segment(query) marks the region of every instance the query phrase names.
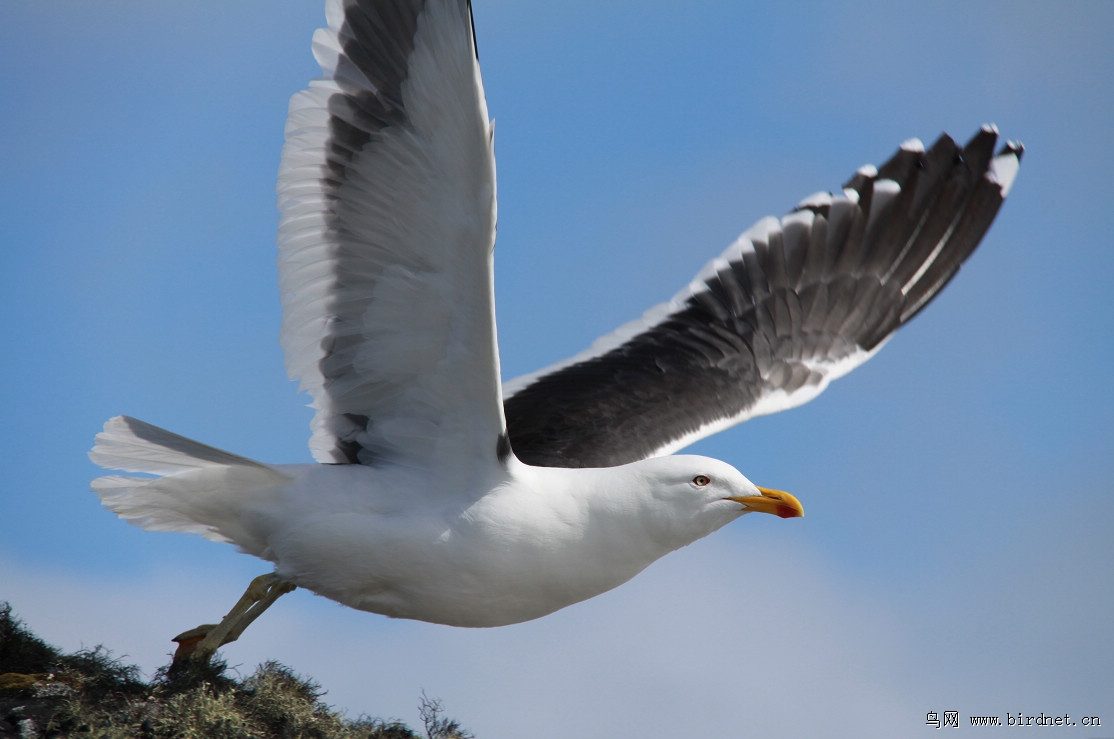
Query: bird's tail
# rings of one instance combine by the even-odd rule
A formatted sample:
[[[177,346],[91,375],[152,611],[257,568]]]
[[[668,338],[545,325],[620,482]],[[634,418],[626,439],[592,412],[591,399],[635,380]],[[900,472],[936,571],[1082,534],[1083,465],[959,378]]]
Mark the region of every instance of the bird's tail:
[[[244,510],[265,505],[267,496],[291,478],[273,467],[211,447],[127,416],[118,416],[108,420],[89,454],[91,460],[102,467],[149,476],[109,475],[95,479],[90,485],[105,506],[132,524],[148,530],[195,533],[212,540],[233,543],[246,552],[260,556],[265,544],[244,527]]]

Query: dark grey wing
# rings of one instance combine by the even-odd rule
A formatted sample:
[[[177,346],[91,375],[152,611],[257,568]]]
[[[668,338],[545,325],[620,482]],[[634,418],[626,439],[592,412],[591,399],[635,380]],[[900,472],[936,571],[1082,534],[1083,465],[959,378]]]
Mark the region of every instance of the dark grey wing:
[[[1023,147],[1009,142],[994,156],[997,131],[988,125],[962,147],[943,134],[927,152],[918,140],[907,141],[881,168],[862,167],[838,194],[822,193],[809,197],[783,219],[767,218],[752,227],[669,302],[656,307],[564,362],[505,384],[504,406],[511,447],[520,460],[533,465],[575,467],[614,466],[669,452],[752,417],[791,408],[813,399],[834,380],[870,358],[896,329],[911,319],[949,282],[989,228],[1017,173]]]

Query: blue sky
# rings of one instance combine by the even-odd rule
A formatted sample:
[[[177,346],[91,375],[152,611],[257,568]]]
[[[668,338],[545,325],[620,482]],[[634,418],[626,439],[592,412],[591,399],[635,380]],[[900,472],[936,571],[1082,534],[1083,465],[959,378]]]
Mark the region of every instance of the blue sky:
[[[516,2],[476,0],[475,19],[489,106],[495,119],[500,201],[496,277],[503,370],[509,378],[559,360],[672,294],[748,225],[820,189],[835,189],[862,163],[881,161],[910,135],[930,141],[944,129],[963,139],[991,120],[1028,147],[1019,180],[983,245],[939,299],[872,360],[806,407],[739,426],[691,448],[732,462],[755,482],[795,492],[809,513],[800,521],[751,516],[664,560],[618,590],[533,623],[482,632],[391,620],[342,608],[302,591],[286,597],[225,654],[245,670],[272,657],[318,679],[338,707],[414,721],[422,688],[481,737],[739,735],[892,737],[927,732],[926,712],[1099,715],[1104,729],[1048,729],[1054,736],[1104,736],[1114,727],[1114,495],[1114,301],[1114,255],[1108,226],[1114,89],[1114,4],[964,3]],[[265,564],[199,538],[139,531],[101,509],[87,482],[98,473],[84,455],[104,420],[122,412],[263,462],[306,461],[309,411],[284,373],[278,343],[274,187],[287,101],[317,73],[308,40],[324,18],[320,2],[49,2],[0,4],[0,256],[3,266],[0,379],[6,389],[0,498],[0,596],[50,641],[70,649],[100,643],[152,670],[165,662],[171,634],[220,616]]]

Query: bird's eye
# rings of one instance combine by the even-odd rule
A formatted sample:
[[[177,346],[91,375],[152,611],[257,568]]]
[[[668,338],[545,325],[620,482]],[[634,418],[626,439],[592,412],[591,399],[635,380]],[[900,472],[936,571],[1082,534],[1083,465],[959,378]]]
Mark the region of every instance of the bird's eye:
[[[710,484],[711,480],[708,476],[702,475],[698,475],[693,478],[692,482],[696,485],[701,487],[706,486]]]

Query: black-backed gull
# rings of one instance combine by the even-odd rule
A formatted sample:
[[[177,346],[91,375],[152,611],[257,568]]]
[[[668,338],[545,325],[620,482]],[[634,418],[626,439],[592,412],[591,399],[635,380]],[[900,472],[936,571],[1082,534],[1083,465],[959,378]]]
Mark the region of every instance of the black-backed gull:
[[[108,509],[145,529],[197,533],[273,563],[275,572],[257,579],[223,623],[184,635],[202,657],[231,640],[275,598],[297,585],[362,611],[461,626],[497,626],[536,618],[617,587],[665,554],[693,542],[751,511],[799,517],[802,505],[790,494],[757,487],[724,461],[670,453],[733,424],[805,403],[873,354],[944,287],[989,228],[1017,173],[1022,148],[1009,142],[995,155],[996,129],[984,126],[964,147],[943,135],[930,148],[910,139],[882,167],[862,167],[838,193],[811,195],[785,216],[757,222],[674,297],[564,362],[501,386],[493,293],[496,184],[492,137],[467,0],[328,0],[328,28],[316,32],[312,48],[325,74],[291,100],[278,186],[282,341],[288,372],[313,399],[312,452],[319,464],[271,465],[244,459],[121,415],[107,422],[90,455],[102,467],[153,476],[106,475],[92,484]]]

